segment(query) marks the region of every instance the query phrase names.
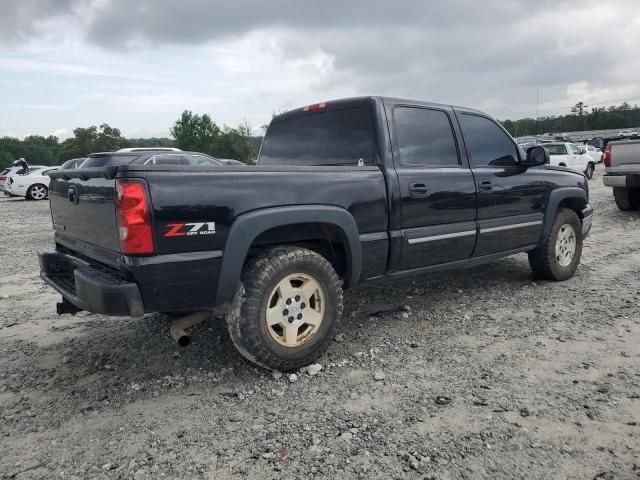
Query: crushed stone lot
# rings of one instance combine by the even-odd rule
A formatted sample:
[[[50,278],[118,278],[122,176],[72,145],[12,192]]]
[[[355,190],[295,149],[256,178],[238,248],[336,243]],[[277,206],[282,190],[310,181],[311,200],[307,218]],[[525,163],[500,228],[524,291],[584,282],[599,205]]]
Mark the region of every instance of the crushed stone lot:
[[[601,165],[590,184],[595,221],[575,277],[563,283],[534,282],[524,253],[472,270],[367,284],[345,294],[345,316],[338,336],[317,365],[291,375],[265,371],[248,364],[233,348],[220,313],[193,329],[192,345],[182,350],[170,338],[168,317],[150,314],[139,320],[86,314],[56,316],[57,294],[40,280],[36,250],[50,245],[53,237],[48,203],[0,197],[0,253],[0,479],[154,479],[159,478],[248,479],[347,478],[386,479],[564,478],[587,479],[640,478],[640,212],[621,212],[615,206],[611,190],[602,186]]]

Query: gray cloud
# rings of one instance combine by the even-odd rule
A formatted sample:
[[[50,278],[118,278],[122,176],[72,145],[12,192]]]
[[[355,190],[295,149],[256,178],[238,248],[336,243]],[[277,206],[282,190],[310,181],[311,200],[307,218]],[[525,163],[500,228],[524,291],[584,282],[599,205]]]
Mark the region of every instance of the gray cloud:
[[[361,94],[385,94],[464,104],[492,109],[499,114],[519,116],[532,111],[536,88],[540,88],[551,109],[567,99],[568,85],[585,83],[596,98],[598,91],[614,92],[634,81],[640,71],[640,61],[635,59],[635,47],[640,39],[636,26],[640,21],[640,6],[636,0],[614,0],[605,4],[598,0],[512,0],[453,0],[446,2],[369,0],[335,1],[272,0],[268,2],[193,0],[51,0],[47,1],[11,0],[0,22],[0,39],[15,41],[37,34],[50,18],[73,18],[74,25],[88,41],[102,48],[123,53],[170,45],[187,46],[239,38],[256,32],[265,34],[263,49],[283,63],[304,59],[318,53],[327,56],[332,67],[318,73],[313,84],[318,96],[346,85],[349,91]],[[607,34],[607,28],[626,39],[626,44]]]

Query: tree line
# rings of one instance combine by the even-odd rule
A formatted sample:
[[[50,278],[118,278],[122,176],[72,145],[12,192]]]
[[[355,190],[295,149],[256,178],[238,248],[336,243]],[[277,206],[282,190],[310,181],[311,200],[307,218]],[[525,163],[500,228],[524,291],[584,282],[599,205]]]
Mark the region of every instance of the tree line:
[[[583,102],[579,102],[571,108],[570,114],[555,116],[547,116],[536,118],[528,118],[517,120],[505,120],[501,122],[512,136],[527,136],[546,133],[560,133],[564,132],[632,128],[640,126],[640,107],[625,102],[618,106],[596,107],[591,108]]]
[[[123,136],[120,130],[107,124],[73,129],[73,136],[61,142],[56,136],[30,135],[21,140],[14,137],[0,137],[0,170],[10,165],[19,158],[24,158],[29,164],[58,165],[69,159],[83,157],[95,152],[113,151],[128,147],[176,147],[183,150],[203,152],[219,158],[229,158],[252,164],[255,160],[261,141],[261,137],[253,135],[253,129],[246,121],[236,128],[217,125],[208,114],[200,115],[185,110],[174,124],[170,131],[172,138],[150,138],[128,139]]]
[[[170,130],[171,138],[150,138],[128,139],[123,137],[120,130],[105,124],[75,129],[71,137],[61,142],[54,136],[29,135],[22,140],[6,136],[0,138],[0,170],[20,158],[25,158],[30,164],[58,165],[71,158],[83,157],[94,152],[111,151],[127,147],[176,147],[181,149],[206,153],[219,158],[232,158],[248,163],[255,162],[262,137],[253,135],[253,129],[246,121],[237,127],[218,126],[208,114],[197,114],[185,109]],[[618,106],[588,108],[584,102],[578,102],[567,115],[512,120],[508,119],[501,122],[511,135],[518,136],[586,130],[620,129],[640,126],[640,107],[625,102]]]

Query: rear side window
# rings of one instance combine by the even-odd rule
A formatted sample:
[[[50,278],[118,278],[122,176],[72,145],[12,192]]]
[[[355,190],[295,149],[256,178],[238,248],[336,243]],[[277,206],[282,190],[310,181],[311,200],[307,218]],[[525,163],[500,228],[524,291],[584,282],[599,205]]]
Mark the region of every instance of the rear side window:
[[[190,154],[186,154],[185,157],[189,165],[204,166],[216,166],[221,165],[221,163],[207,156],[202,155]]]
[[[565,145],[546,145],[548,146],[544,146],[544,147],[550,155],[566,155],[567,151]]]
[[[112,155],[106,154],[108,155],[101,155],[89,158],[81,164],[81,168],[86,168],[110,166],[114,166],[125,165],[133,163],[136,159],[140,157],[140,154],[124,154]]]
[[[484,117],[468,114],[461,114],[461,127],[472,167],[495,166],[514,166],[518,164],[518,155],[516,147],[509,136],[496,124],[492,121]]]
[[[358,165],[360,160],[366,165],[373,165],[372,142],[369,118],[364,108],[357,107],[338,110],[331,110],[297,116],[272,123],[269,127],[261,149],[258,163],[262,165],[327,166]]]
[[[451,124],[448,116],[444,111],[410,107],[396,107],[394,111],[395,130],[401,166],[459,166],[459,158]]]
[[[0,171],[0,175],[7,175],[5,174],[9,173],[10,170],[8,169],[3,170],[1,173]]]
[[[173,155],[159,154],[153,156],[145,162],[145,165],[184,165],[184,163],[181,155]]]

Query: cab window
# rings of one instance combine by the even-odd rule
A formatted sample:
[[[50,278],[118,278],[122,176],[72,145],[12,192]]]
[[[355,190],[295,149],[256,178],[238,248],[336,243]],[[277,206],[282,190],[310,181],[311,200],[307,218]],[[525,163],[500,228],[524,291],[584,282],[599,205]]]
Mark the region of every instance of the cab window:
[[[465,143],[472,167],[500,167],[517,166],[519,162],[519,158],[518,151],[515,144],[509,136],[496,123],[489,119],[478,115],[468,114],[461,114],[461,126]]]

